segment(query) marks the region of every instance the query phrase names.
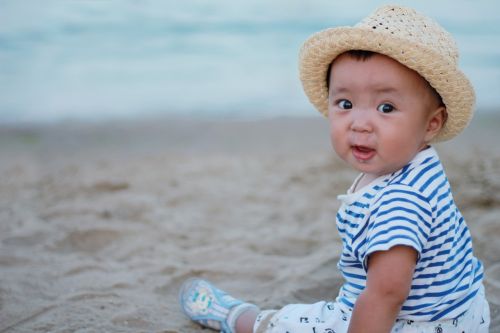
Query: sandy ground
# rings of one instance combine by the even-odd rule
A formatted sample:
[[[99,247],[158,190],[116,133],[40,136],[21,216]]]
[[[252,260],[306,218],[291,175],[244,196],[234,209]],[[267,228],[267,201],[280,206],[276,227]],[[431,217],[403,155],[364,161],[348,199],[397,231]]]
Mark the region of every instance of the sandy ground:
[[[0,129],[0,332],[202,332],[200,328],[190,322],[181,314],[177,301],[177,291],[183,280],[193,275],[208,278],[235,295],[256,303],[265,308],[334,297],[342,280],[335,266],[341,246],[334,225],[337,195],[345,192],[355,175],[330,152],[326,122],[318,116],[304,119],[277,119],[261,121],[231,121],[166,119],[106,124],[64,124]],[[498,117],[479,117],[467,131],[453,142],[438,146],[454,190],[455,197],[472,231],[476,254],[485,263],[487,295],[492,309],[492,332],[500,332],[500,138]]]

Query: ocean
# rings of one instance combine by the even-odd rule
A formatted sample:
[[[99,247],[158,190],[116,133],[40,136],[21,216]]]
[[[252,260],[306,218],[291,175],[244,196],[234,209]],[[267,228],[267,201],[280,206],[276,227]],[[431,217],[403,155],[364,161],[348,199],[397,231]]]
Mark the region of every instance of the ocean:
[[[303,41],[313,32],[333,26],[354,24],[384,2],[380,1],[272,0],[237,1],[217,0],[0,0],[0,123],[46,123],[70,120],[94,121],[175,115],[195,117],[244,118],[311,115],[314,111],[301,90],[297,67],[298,50]],[[476,87],[478,112],[500,112],[500,1],[441,0],[437,1],[398,1],[398,3],[411,6],[435,19],[455,36],[461,53],[460,65]]]

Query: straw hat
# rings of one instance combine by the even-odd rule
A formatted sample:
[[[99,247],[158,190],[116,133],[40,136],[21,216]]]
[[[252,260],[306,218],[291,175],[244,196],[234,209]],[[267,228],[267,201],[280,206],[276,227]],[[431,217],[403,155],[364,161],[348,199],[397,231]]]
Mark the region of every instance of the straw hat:
[[[458,67],[458,49],[451,35],[435,22],[412,9],[393,5],[381,7],[353,27],[340,27],[327,29],[314,34],[307,39],[300,50],[299,66],[300,76],[304,90],[310,101],[323,115],[327,116],[328,110],[328,99],[327,76],[328,67],[335,58],[342,53],[349,50],[363,50],[376,52],[389,56],[409,68],[414,70],[427,80],[434,89],[440,94],[447,109],[448,118],[444,126],[433,141],[442,141],[450,139],[455,136],[465,128],[472,117],[475,101],[474,89],[467,78]]]

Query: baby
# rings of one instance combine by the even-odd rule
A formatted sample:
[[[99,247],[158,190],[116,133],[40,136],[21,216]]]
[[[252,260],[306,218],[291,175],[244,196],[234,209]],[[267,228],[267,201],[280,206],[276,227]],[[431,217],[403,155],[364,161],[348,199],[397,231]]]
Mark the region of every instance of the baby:
[[[322,301],[312,304],[290,304],[279,310],[261,310],[255,305],[236,299],[201,279],[189,279],[181,288],[180,303],[187,316],[204,326],[228,333],[264,332],[269,333],[413,332],[488,332],[490,316],[483,285],[483,265],[473,254],[469,230],[453,199],[450,186],[439,158],[431,143],[452,139],[466,127],[472,116],[475,98],[472,86],[457,66],[458,52],[452,37],[435,22],[411,9],[397,6],[383,6],[354,27],[337,27],[316,33],[305,42],[300,52],[300,77],[305,91],[313,105],[329,119],[332,146],[339,156],[360,173],[347,193],[339,196],[341,204],[335,220],[343,245],[338,266],[345,280],[335,301]]]

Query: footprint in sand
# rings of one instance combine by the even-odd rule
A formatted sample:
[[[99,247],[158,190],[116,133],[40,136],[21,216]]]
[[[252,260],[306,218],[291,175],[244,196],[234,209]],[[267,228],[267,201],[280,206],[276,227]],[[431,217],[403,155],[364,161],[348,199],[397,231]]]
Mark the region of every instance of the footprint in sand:
[[[71,251],[91,253],[95,253],[100,251],[115,242],[123,238],[123,233],[112,229],[90,229],[88,230],[78,230],[69,232],[63,239],[57,242],[51,250],[58,251]]]
[[[124,190],[128,189],[131,185],[127,182],[115,181],[100,181],[92,185],[90,189],[95,191],[98,192],[115,192]]]

